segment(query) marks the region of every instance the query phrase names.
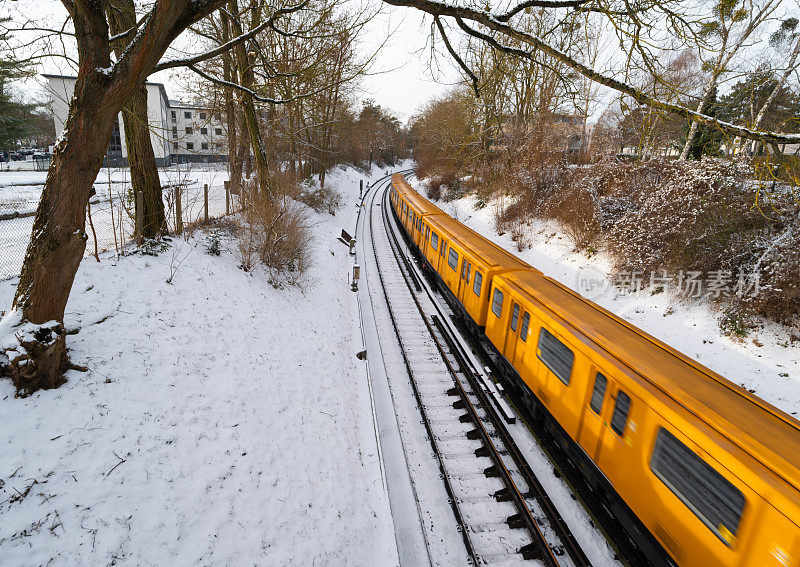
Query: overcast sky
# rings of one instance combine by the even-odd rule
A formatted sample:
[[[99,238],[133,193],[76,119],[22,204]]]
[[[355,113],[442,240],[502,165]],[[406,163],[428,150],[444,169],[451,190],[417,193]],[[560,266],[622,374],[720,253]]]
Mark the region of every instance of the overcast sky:
[[[404,122],[409,118],[427,101],[446,92],[458,81],[458,73],[449,59],[439,58],[440,66],[432,72],[429,68],[430,54],[429,38],[431,17],[426,18],[418,10],[387,6],[383,12],[369,24],[368,43],[364,48],[373,51],[379,46],[379,42],[388,37],[387,43],[380,50],[373,71],[379,73],[364,78],[362,97],[374,98],[377,103],[390,109]]]

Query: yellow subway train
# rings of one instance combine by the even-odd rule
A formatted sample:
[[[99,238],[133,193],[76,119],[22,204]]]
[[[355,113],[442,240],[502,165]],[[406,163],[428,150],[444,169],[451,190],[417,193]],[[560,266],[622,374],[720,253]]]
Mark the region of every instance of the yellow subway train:
[[[512,395],[549,433],[589,493],[590,507],[614,518],[639,555],[632,562],[657,565],[709,566],[800,567],[800,422],[733,383],[554,280],[442,212],[413,189],[399,173],[392,176],[390,203],[424,265],[459,316],[482,342]]]

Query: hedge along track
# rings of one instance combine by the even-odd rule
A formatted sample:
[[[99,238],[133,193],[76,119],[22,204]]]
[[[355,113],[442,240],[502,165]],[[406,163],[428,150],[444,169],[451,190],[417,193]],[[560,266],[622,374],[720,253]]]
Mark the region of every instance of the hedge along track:
[[[369,227],[373,242],[373,250],[383,292],[420,415],[468,556],[473,564],[495,563],[510,564],[536,559],[549,566],[582,566],[590,564],[534,476],[480,385],[458,339],[401,250],[402,246],[391,223],[386,188],[380,184],[369,197]],[[383,202],[376,204],[378,195],[383,195]]]

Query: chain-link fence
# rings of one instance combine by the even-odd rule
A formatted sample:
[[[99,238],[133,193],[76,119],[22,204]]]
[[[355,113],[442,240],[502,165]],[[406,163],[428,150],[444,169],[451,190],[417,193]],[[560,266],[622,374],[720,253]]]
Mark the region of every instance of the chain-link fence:
[[[183,226],[208,218],[218,218],[235,209],[238,202],[236,196],[227,196],[224,182],[227,178],[226,169],[206,165],[201,168],[191,165],[160,170],[168,228],[171,233],[177,228],[176,207],[180,212]],[[8,279],[19,275],[30,238],[35,214],[47,172],[27,171],[0,172],[0,279]],[[134,238],[135,220],[135,197],[132,193],[128,169],[103,169],[94,184],[95,194],[90,200],[86,224],[87,242],[85,254],[122,251]],[[179,196],[180,207],[175,206]]]

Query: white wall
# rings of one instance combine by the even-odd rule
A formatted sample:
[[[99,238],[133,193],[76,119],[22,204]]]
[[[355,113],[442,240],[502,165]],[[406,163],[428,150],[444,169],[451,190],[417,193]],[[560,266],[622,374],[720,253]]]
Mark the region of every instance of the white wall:
[[[169,148],[168,109],[158,86],[154,84],[147,84],[148,120],[150,127],[151,141],[156,159],[163,160],[169,156]],[[52,108],[57,138],[63,132],[69,109],[69,104],[75,89],[76,79],[68,77],[52,77],[48,77],[49,87],[52,98]],[[118,117],[122,143],[122,156],[128,158],[121,112]]]

